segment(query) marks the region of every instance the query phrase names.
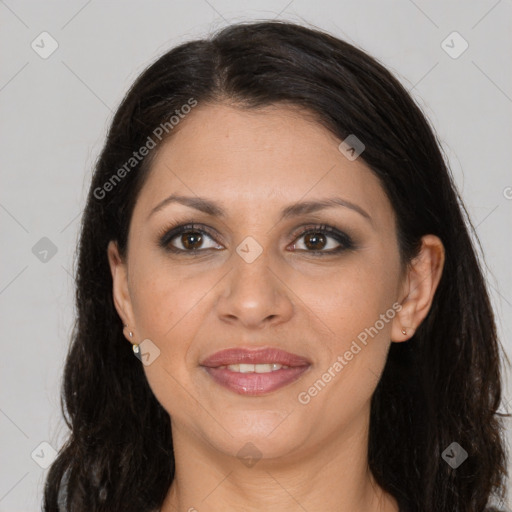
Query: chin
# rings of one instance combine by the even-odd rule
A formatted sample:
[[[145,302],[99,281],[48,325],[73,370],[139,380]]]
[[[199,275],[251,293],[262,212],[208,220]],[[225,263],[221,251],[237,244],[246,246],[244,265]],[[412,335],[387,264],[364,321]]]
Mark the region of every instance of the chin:
[[[245,449],[249,451],[261,452],[260,456],[267,458],[275,458],[284,456],[304,444],[306,440],[304,425],[300,427],[296,424],[297,418],[285,411],[265,411],[258,410],[231,415],[225,414],[223,424],[230,435],[221,429],[222,434],[221,449],[229,454],[239,456],[238,451]]]

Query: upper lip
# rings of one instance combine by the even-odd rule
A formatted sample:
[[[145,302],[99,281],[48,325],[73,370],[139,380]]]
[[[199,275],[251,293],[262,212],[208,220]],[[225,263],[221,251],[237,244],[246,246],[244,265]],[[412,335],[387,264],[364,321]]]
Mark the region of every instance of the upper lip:
[[[310,361],[304,357],[275,348],[267,348],[253,349],[239,347],[241,348],[230,348],[215,353],[209,356],[200,363],[203,366],[214,368],[221,366],[226,366],[234,364],[259,364],[274,363],[292,367],[305,366],[310,364]]]

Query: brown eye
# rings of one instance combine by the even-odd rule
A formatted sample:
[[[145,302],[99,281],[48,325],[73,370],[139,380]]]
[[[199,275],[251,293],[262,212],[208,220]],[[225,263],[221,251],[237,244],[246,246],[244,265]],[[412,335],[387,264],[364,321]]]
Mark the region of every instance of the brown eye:
[[[324,249],[326,243],[326,238],[323,234],[319,233],[309,233],[304,236],[305,245],[308,249],[315,250],[319,250]]]
[[[182,244],[185,249],[199,249],[202,243],[203,239],[202,235],[199,232],[189,231],[182,234],[180,240]]]
[[[346,234],[328,226],[322,225],[307,230],[300,235],[297,240],[303,239],[301,243],[294,242],[294,248],[306,252],[322,254],[336,253],[345,250],[355,248],[351,238]]]
[[[212,236],[204,229],[200,229],[194,225],[182,225],[168,231],[160,238],[159,245],[163,248],[172,252],[185,254],[188,253],[194,254],[195,253],[204,252],[209,249],[220,249],[223,247],[216,243]]]
[[[197,224],[187,224],[178,226],[167,231],[160,237],[159,242],[160,247],[170,252],[193,255],[206,254],[208,249],[222,250],[223,246],[217,243],[211,234],[203,227],[199,228]],[[302,252],[321,255],[338,253],[347,250],[356,248],[350,236],[339,230],[325,225],[314,226],[300,234],[293,245],[293,249],[297,249]],[[300,239],[304,239],[304,241],[299,243]],[[210,243],[210,245],[204,245]]]

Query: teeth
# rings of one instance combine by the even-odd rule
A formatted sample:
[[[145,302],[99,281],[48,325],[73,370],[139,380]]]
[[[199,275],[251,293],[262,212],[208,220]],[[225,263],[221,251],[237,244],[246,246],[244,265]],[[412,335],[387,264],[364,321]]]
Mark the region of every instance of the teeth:
[[[275,363],[270,363],[268,364],[237,364],[225,366],[218,367],[222,369],[228,368],[227,369],[234,372],[245,373],[267,373],[272,372],[278,370],[282,368],[286,369],[290,368],[287,366]]]

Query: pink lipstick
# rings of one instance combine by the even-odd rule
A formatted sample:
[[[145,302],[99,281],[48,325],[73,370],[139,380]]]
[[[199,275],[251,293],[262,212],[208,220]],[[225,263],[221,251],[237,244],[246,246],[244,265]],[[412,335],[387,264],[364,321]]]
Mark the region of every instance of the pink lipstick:
[[[201,365],[210,376],[220,385],[236,393],[245,395],[256,396],[266,394],[281,388],[295,381],[310,368],[311,364],[309,360],[301,356],[275,348],[257,349],[233,348],[214,353],[202,361]]]

